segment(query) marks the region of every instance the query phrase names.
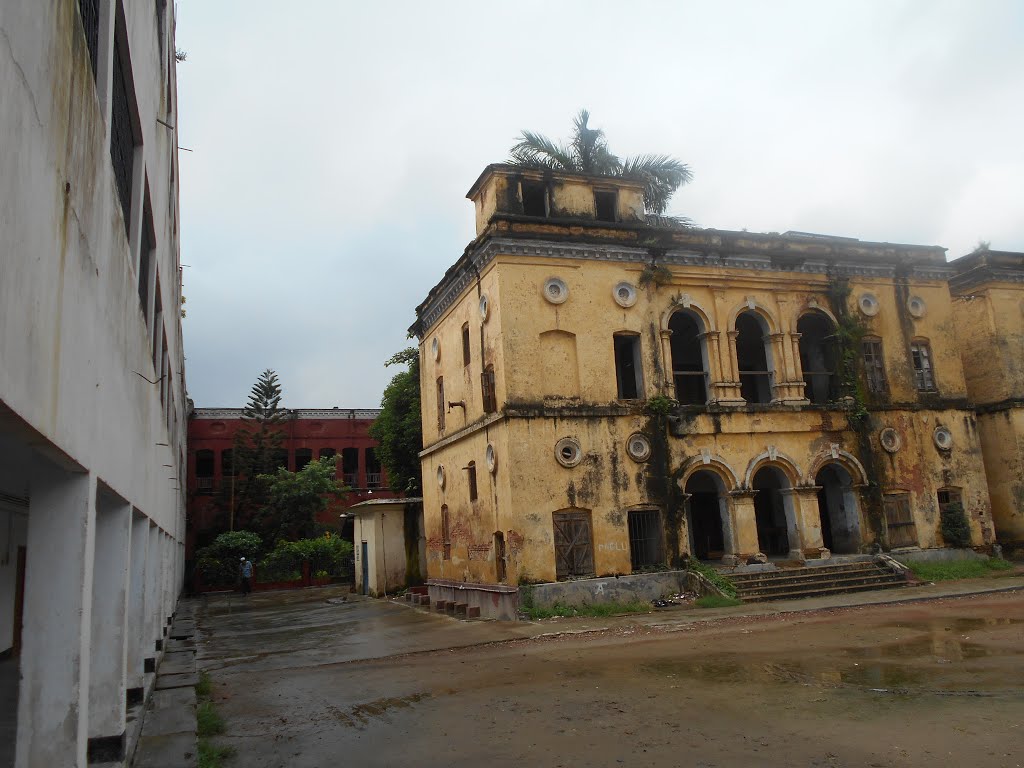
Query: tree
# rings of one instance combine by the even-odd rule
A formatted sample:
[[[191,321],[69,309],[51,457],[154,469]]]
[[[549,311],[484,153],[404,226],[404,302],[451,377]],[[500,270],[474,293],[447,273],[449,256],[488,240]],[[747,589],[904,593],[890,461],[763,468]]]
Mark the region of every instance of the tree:
[[[669,155],[655,154],[640,155],[622,160],[610,151],[603,130],[588,127],[589,112],[583,108],[574,119],[574,132],[570,145],[559,144],[539,133],[523,130],[518,142],[511,148],[511,163],[521,166],[547,168],[572,172],[626,178],[641,181],[645,184],[644,201],[647,212],[660,215],[665,212],[670,198],[678,188],[692,180],[692,172],[687,165]]]
[[[336,478],[336,455],[309,462],[304,468],[296,473],[279,467],[273,474],[265,474],[260,476],[266,487],[266,503],[256,516],[256,527],[268,547],[281,539],[292,540],[316,537],[320,527],[316,518],[330,503],[343,497],[347,489]]]
[[[282,427],[288,412],[280,407],[282,391],[274,371],[267,368],[252,387],[247,405],[243,409],[242,417],[243,425],[235,434],[233,454],[235,480],[229,492],[230,529],[237,527],[236,518],[240,521],[247,521],[265,501],[265,481],[260,478],[272,472],[277,468],[277,459],[285,436]]]
[[[381,401],[381,412],[368,432],[379,444],[377,452],[386,471],[392,488],[413,495],[419,493],[422,486],[419,453],[422,448],[422,430],[420,406],[419,350],[410,346],[391,357],[384,365],[408,365],[407,370],[397,373],[386,387]]]

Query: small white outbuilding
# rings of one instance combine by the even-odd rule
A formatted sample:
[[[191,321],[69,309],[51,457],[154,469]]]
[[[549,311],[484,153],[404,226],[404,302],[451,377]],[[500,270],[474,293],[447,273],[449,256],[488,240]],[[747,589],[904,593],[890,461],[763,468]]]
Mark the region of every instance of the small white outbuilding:
[[[346,513],[354,518],[353,535],[355,554],[355,582],[358,593],[377,597],[423,583],[426,563],[426,542],[421,498],[373,499],[361,502],[349,508]]]

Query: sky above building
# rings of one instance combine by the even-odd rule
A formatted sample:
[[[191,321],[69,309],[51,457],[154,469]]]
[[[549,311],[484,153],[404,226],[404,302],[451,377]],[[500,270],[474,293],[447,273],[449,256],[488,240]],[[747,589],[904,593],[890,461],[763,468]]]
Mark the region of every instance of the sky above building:
[[[619,156],[650,152],[672,154],[690,165],[695,180],[676,193],[667,213],[689,217],[699,227],[770,232],[800,230],[869,240],[944,246],[953,259],[987,240],[994,249],[1024,251],[1024,4],[1013,0],[965,2],[640,2],[390,2],[178,0],[177,45],[188,57],[178,68],[179,129],[180,161],[187,385],[196,406],[241,406],[262,369],[276,369],[289,407],[376,407],[394,371],[382,365],[393,353],[413,343],[405,337],[416,307],[474,236],[473,208],[464,195],[486,164],[503,161],[522,129],[567,139],[577,110],[587,108]]]

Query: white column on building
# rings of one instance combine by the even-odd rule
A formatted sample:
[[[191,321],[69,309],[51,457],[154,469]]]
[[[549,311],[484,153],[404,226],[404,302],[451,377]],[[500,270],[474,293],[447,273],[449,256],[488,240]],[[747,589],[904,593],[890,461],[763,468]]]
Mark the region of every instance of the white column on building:
[[[165,639],[169,633],[168,629],[173,608],[171,597],[173,577],[173,557],[171,537],[166,533],[161,534],[161,556],[163,564],[163,575],[162,584],[163,596],[162,605],[163,635]]]
[[[147,672],[155,672],[156,649],[156,641],[162,639],[160,593],[159,589],[161,570],[158,545],[160,532],[158,527],[150,521],[147,558],[146,579],[145,628],[145,664]]]
[[[126,714],[126,669],[128,636],[126,630],[129,589],[129,555],[131,550],[132,512],[130,504],[101,489],[97,499],[94,571],[92,596],[91,655],[89,698],[89,738],[103,740],[102,753],[115,760],[123,757]]]
[[[147,569],[147,557],[149,538],[149,522],[147,517],[136,510],[132,517],[131,550],[127,620],[127,631],[128,643],[126,669],[126,684],[132,703],[141,702],[144,686],[144,660],[148,654],[148,637],[145,631],[145,584]]]
[[[31,470],[23,630],[23,649],[20,661],[16,765],[28,768],[48,766],[85,766],[88,735],[91,609],[96,502],[96,477],[84,472],[68,472],[37,456]]]

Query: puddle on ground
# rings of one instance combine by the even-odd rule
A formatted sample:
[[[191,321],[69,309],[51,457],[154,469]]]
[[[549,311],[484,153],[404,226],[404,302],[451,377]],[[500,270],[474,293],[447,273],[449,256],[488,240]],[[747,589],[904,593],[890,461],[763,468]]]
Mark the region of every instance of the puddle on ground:
[[[387,697],[357,705],[346,711],[340,710],[332,707],[333,713],[342,724],[350,727],[361,728],[372,720],[379,719],[394,709],[405,709],[422,700],[431,696],[424,692],[401,697]]]
[[[884,625],[912,631],[913,637],[876,645],[843,649],[844,659],[833,653],[818,655],[811,651],[801,659],[756,657],[736,654],[710,656],[698,661],[669,659],[641,665],[640,672],[666,677],[678,677],[725,683],[792,683],[830,687],[851,686],[895,693],[925,693],[985,695],[995,693],[1020,693],[1024,686],[1024,667],[1016,658],[1023,654],[1019,649],[1000,647],[995,639],[991,646],[974,640],[984,638],[984,630],[1023,624],[1021,619],[1001,617],[997,618],[965,618],[923,622],[903,622]],[[964,633],[978,633],[979,637],[967,637]]]

